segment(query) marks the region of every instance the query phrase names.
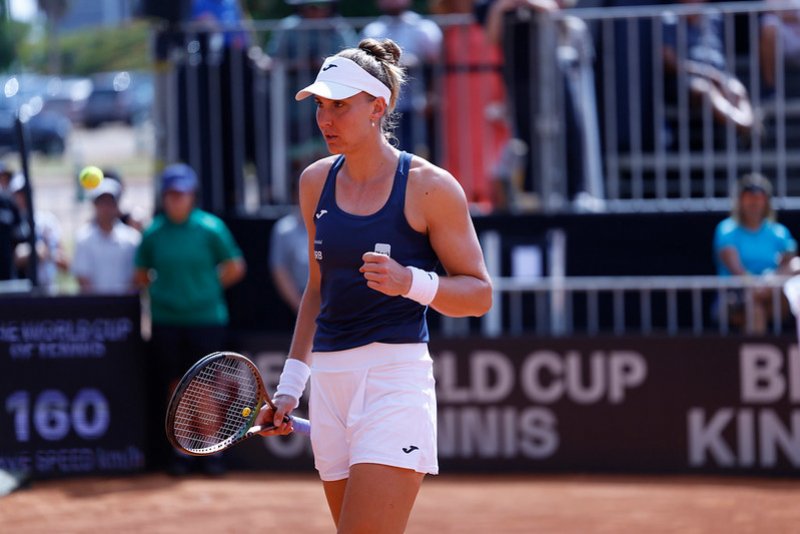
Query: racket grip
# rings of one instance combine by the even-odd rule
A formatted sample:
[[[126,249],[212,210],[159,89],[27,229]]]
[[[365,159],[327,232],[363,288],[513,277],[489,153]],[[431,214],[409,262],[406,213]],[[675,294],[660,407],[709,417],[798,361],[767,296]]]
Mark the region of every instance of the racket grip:
[[[309,420],[297,417],[290,416],[293,424],[293,431],[306,436],[310,436],[311,424]],[[260,426],[256,425],[248,430],[248,435],[255,434],[267,429],[275,428],[271,425],[265,426]]]
[[[309,420],[297,417],[291,417],[293,425],[294,432],[304,435],[309,436],[311,431],[311,424]]]

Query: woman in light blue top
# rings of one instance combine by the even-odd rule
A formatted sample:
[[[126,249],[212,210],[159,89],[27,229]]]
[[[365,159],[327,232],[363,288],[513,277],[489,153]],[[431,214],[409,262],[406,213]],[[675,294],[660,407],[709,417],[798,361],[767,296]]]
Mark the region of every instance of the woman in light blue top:
[[[719,276],[762,276],[772,274],[787,274],[792,272],[798,245],[785,226],[775,221],[775,214],[771,204],[772,185],[764,176],[755,173],[744,176],[739,182],[731,216],[720,222],[715,230],[714,241],[714,255]],[[761,288],[754,291],[754,316],[753,331],[760,334],[766,331],[767,319],[772,308],[772,288]],[[734,324],[744,320],[743,310],[741,294],[734,301],[731,318]]]

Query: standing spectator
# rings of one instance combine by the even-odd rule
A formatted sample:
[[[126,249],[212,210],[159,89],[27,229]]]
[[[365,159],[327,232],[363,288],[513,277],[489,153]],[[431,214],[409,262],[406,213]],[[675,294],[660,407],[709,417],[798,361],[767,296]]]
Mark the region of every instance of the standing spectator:
[[[431,90],[431,71],[433,64],[440,57],[443,38],[442,31],[435,22],[426,19],[410,9],[411,0],[376,0],[377,5],[383,14],[375,21],[367,25],[362,32],[363,38],[389,38],[399,44],[403,51],[402,60],[409,80],[406,89],[396,107],[399,117],[397,128],[398,149],[408,151],[412,151],[426,157],[430,157],[427,135],[427,119]]]
[[[135,255],[135,279],[138,286],[148,290],[152,325],[151,340],[158,393],[156,414],[163,419],[169,395],[180,377],[198,359],[208,353],[225,349],[229,317],[224,290],[243,279],[246,268],[242,254],[225,224],[218,217],[194,207],[198,179],[193,169],[183,163],[167,166],[159,178],[163,210],[145,231]],[[189,468],[186,458],[173,458],[169,467],[174,474],[184,474]],[[204,466],[209,473],[220,473],[224,468],[220,458],[212,457]]]
[[[13,174],[8,166],[4,162],[0,161],[0,191],[8,191],[10,184],[11,179]]]
[[[239,0],[193,0],[190,16],[190,20],[198,23],[206,28],[219,33],[227,46],[233,46],[238,49],[243,49],[249,46],[249,37],[246,31],[227,28],[225,26],[239,26],[245,18],[245,13],[239,4]]]
[[[722,125],[731,120],[741,132],[749,132],[755,125],[755,118],[746,88],[731,71],[726,62],[723,46],[724,38],[722,17],[718,12],[688,14],[686,22],[686,57],[680,56],[678,52],[678,27],[679,19],[673,14],[668,13],[664,17],[664,43],[663,56],[669,83],[667,97],[677,102],[676,92],[683,88],[677,87],[680,70],[686,74],[689,94],[695,102],[702,98],[707,98],[713,111],[715,119]],[[697,3],[690,0],[683,0],[684,3]]]
[[[761,22],[760,45],[760,63],[762,78],[766,91],[770,93],[775,90],[776,78],[776,71],[779,61],[783,60],[783,68],[795,76],[800,75],[800,9],[769,12],[764,15]],[[783,3],[783,0],[766,0],[768,4],[776,4]],[[778,57],[777,49],[782,49],[782,56]]]
[[[288,125],[288,145],[291,149],[289,155],[292,167],[290,175],[296,175],[309,163],[325,153],[325,148],[316,135],[313,106],[296,106],[292,98],[292,89],[311,83],[324,58],[354,44],[358,36],[345,19],[338,14],[337,2],[333,0],[284,0],[295,9],[293,14],[281,20],[267,45],[267,54],[276,61],[272,64],[273,76],[284,76],[285,96]]]
[[[797,252],[797,243],[785,226],[775,221],[775,213],[771,204],[772,184],[761,174],[750,174],[743,177],[738,184],[731,216],[720,222],[715,231],[713,246],[715,262],[720,276],[749,276],[760,277],[776,273],[787,274],[792,271],[792,264]],[[752,333],[765,334],[772,309],[773,292],[771,288],[758,288],[753,291],[753,316]],[[737,327],[745,327],[745,294],[739,290],[728,294],[728,314],[731,324]],[[787,309],[784,302],[782,308]]]
[[[24,231],[24,227],[17,205],[8,193],[4,190],[0,189],[0,280],[7,280],[15,278],[14,250],[19,243],[23,242],[25,237]]]
[[[558,166],[564,168],[563,183],[545,183],[543,175],[552,174],[542,158],[543,152],[538,147],[547,139],[537,126],[542,116],[552,115],[554,110],[541,108],[542,81],[539,76],[547,74],[537,61],[532,61],[531,53],[540,53],[545,16],[573,5],[575,0],[481,0],[476,3],[476,17],[485,23],[487,34],[491,42],[502,46],[505,75],[513,134],[518,139],[509,144],[503,159],[511,163],[523,156],[523,182],[515,189],[555,195],[542,200],[571,200],[577,209],[594,211],[602,209],[603,188],[593,67],[594,51],[588,26],[578,17],[564,16],[556,22],[553,41],[554,92],[564,94],[563,99],[554,98],[554,105],[564,101],[557,118],[562,121],[566,150]],[[499,176],[512,176],[517,173],[513,170],[505,169]]]
[[[273,282],[278,292],[284,301],[293,311],[297,313],[305,286],[308,278],[309,268],[307,245],[307,234],[299,206],[294,206],[291,212],[279,219],[273,226],[270,239],[269,264]]]
[[[142,232],[145,226],[143,213],[136,209],[129,211],[124,211],[118,204],[119,214],[119,220],[126,225],[131,227],[140,232]],[[104,179],[109,179],[115,181],[119,184],[119,194],[117,197],[118,201],[122,197],[125,191],[125,185],[119,172],[115,169],[106,167],[102,169]]]
[[[176,112],[177,126],[178,158],[194,165],[204,192],[222,184],[217,195],[201,195],[199,201],[206,210],[235,212],[242,185],[241,181],[247,159],[253,156],[253,63],[250,58],[251,36],[246,28],[247,16],[239,0],[189,0],[186,4],[185,20],[178,24],[167,27],[156,35],[155,51],[158,60],[177,65],[177,93],[189,97],[177,99],[177,110],[167,110],[165,101],[157,101],[156,116],[163,127],[155,129],[158,135],[163,135],[168,115]],[[166,76],[157,76],[161,96],[168,93]],[[161,157],[172,158],[164,153]]]
[[[285,61],[296,69],[303,79],[309,79],[313,77],[325,56],[326,52],[337,51],[356,40],[356,34],[346,21],[338,13],[336,0],[286,0],[286,3],[294,7],[295,13],[281,20],[268,45],[267,52],[271,56]],[[323,23],[323,28],[314,23]],[[305,23],[311,21],[311,26]]]
[[[119,203],[122,190],[120,184],[115,180],[106,178],[90,194],[95,210],[95,218],[78,232],[71,270],[77,279],[82,293],[109,294],[125,294],[134,291],[134,255],[142,235],[135,229],[123,223],[120,218]]]
[[[37,280],[39,288],[44,292],[51,294],[57,292],[57,276],[59,271],[67,271],[69,266],[63,247],[60,222],[52,212],[38,210],[34,212],[35,240],[35,249],[37,256]],[[21,173],[16,173],[10,182],[9,189],[16,203],[25,228],[28,228],[28,204],[24,190],[26,179]],[[16,245],[15,256],[15,261],[18,272],[21,276],[28,271],[32,251],[29,243],[25,241]],[[26,277],[30,278],[29,272]],[[28,234],[29,230],[24,231]]]
[[[502,54],[498,45],[489,41],[484,27],[476,22],[465,25],[453,25],[444,28],[443,50],[443,96],[440,101],[443,116],[444,142],[442,158],[444,167],[459,180],[470,202],[488,212],[492,208],[503,209],[507,206],[505,186],[511,179],[493,180],[493,178],[506,178],[510,173],[503,174],[505,170],[496,165],[509,141],[509,123],[506,110],[506,97],[502,74]],[[433,3],[431,10],[437,14],[454,14],[471,15],[473,11],[473,0],[440,0]]]

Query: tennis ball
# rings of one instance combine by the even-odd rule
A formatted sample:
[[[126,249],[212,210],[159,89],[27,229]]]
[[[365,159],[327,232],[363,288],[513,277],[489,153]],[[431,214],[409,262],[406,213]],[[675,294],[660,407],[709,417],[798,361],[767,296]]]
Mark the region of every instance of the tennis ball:
[[[104,175],[101,169],[95,166],[87,166],[82,169],[79,175],[79,183],[86,189],[94,189],[101,183],[104,178]]]
[[[251,413],[252,410],[248,407],[245,407],[242,411],[242,416],[244,417],[248,417]]]

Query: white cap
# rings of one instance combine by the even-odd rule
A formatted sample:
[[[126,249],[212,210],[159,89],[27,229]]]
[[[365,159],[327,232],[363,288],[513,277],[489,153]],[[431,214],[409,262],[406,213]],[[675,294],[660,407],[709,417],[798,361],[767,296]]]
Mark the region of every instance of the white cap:
[[[391,99],[391,90],[382,82],[351,60],[340,56],[331,56],[325,60],[316,78],[315,82],[297,93],[295,99],[299,101],[313,95],[335,100],[342,100],[355,95],[363,91],[375,97],[383,98],[388,106]]]
[[[110,178],[104,178],[97,187],[91,189],[88,193],[89,198],[93,201],[100,197],[101,195],[108,194],[118,201],[122,191],[121,185],[117,180]]]

